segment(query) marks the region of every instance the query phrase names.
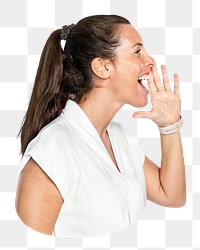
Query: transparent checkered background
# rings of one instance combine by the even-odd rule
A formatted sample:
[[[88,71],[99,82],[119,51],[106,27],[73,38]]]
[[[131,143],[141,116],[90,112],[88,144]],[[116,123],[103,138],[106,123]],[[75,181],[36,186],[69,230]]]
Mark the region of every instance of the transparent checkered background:
[[[0,0],[0,249],[13,250],[40,249],[47,250],[60,249],[77,250],[151,250],[200,250],[200,128],[200,68],[200,0],[70,0]],[[19,153],[19,141],[16,137],[28,103],[40,54],[46,40],[53,29],[76,22],[83,17],[92,14],[119,14],[129,19],[142,35],[147,50],[156,60],[159,65],[166,63],[171,81],[174,72],[178,72],[181,80],[182,110],[182,115],[184,119],[184,127],[182,131],[182,136],[186,166],[187,184],[187,204],[182,208],[165,208],[149,202],[146,209],[137,222],[121,231],[106,236],[83,238],[70,237],[64,238],[56,238],[38,233],[28,228],[19,220],[14,207],[15,193],[19,169],[20,158]],[[115,120],[124,123],[134,134],[136,140],[145,153],[159,165],[160,160],[159,135],[157,128],[151,121],[143,119],[137,120],[130,117],[134,109],[126,104],[121,111],[116,115]]]

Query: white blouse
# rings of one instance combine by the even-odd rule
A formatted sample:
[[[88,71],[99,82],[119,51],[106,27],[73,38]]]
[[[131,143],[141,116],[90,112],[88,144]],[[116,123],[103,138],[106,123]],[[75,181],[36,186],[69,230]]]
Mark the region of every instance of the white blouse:
[[[60,116],[44,127],[34,139],[29,144],[21,162],[21,171],[31,156],[43,170],[51,179],[57,187],[64,200],[63,204],[56,222],[53,235],[58,236],[96,236],[114,232],[123,228],[134,222],[146,205],[146,187],[143,167],[144,159],[144,155],[135,143],[134,140],[127,130],[120,124],[112,121],[109,125],[107,129],[111,142],[112,147],[120,172],[119,172],[108,153],[96,130],[83,110],[73,100],[68,100],[67,103]]]

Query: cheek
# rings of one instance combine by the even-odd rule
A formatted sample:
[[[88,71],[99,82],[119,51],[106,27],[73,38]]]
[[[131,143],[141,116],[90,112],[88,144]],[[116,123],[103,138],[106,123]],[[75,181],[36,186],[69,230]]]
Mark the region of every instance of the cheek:
[[[144,66],[144,64],[143,60],[139,59],[133,63],[132,66],[133,71],[135,75],[135,77],[139,78],[137,77],[139,77]]]

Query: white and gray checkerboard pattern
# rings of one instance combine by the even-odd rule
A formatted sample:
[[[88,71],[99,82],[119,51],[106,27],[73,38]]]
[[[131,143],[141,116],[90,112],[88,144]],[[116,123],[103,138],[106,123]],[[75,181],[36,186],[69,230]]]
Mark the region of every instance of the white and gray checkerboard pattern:
[[[200,0],[88,0],[0,0],[0,249],[15,250],[37,249],[50,250],[54,249],[59,250],[63,249],[74,250],[151,250],[200,250],[200,128],[200,68]],[[66,24],[76,23],[80,18],[92,14],[119,14],[129,19],[142,35],[146,49],[156,60],[158,65],[166,64],[171,81],[174,72],[178,72],[181,80],[182,110],[182,115],[184,119],[184,127],[182,131],[182,136],[186,166],[187,184],[187,204],[182,208],[165,208],[149,202],[146,209],[137,222],[121,231],[106,236],[85,238],[75,238],[71,237],[57,238],[40,234],[28,228],[19,220],[14,207],[15,193],[19,169],[20,158],[19,153],[19,141],[16,137],[28,103],[41,51],[48,36],[54,29]],[[121,111],[116,115],[115,119],[125,124],[134,134],[136,140],[145,153],[159,165],[160,160],[159,135],[157,128],[151,121],[143,119],[137,120],[132,118],[133,109],[126,104]]]

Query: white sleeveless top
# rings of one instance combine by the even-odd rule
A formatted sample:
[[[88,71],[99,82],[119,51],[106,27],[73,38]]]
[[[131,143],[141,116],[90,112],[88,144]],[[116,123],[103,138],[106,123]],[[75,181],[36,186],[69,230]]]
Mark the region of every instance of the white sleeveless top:
[[[145,180],[143,168],[144,159],[144,155],[135,143],[132,137],[122,125],[112,121],[107,128],[113,150],[120,172],[118,170],[111,159],[96,130],[84,112],[74,101],[68,100],[67,103],[60,116],[44,127],[34,139],[29,144],[21,162],[21,171],[31,156],[55,184],[63,197],[64,201],[55,226],[53,235],[58,236],[96,236],[114,232],[123,228],[133,223],[144,208],[147,200]]]

